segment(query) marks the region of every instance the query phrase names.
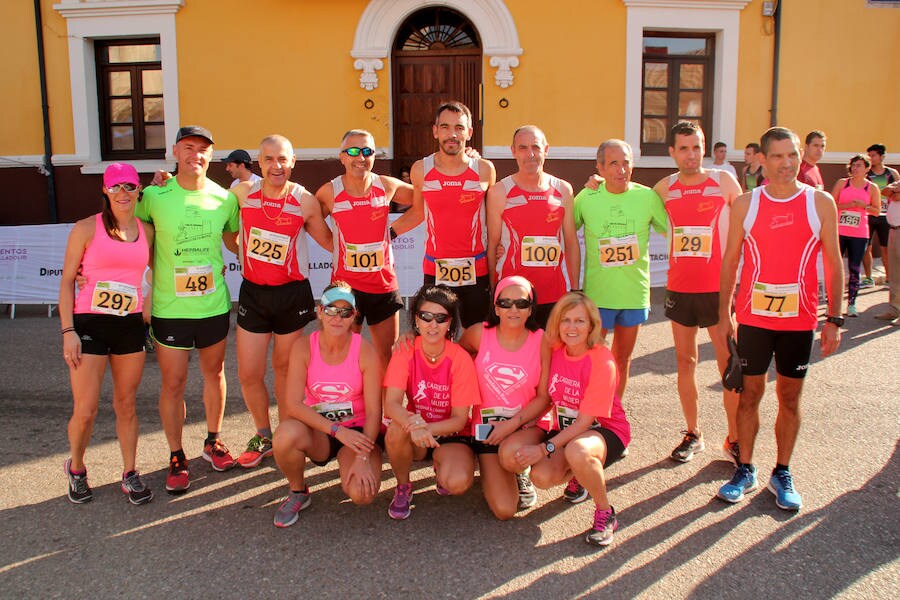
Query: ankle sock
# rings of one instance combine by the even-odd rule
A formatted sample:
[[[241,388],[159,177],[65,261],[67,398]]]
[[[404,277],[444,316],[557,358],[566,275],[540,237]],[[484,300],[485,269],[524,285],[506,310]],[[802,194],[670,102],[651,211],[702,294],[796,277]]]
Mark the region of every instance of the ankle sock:
[[[271,440],[273,436],[271,428],[269,427],[270,428],[257,429],[257,434],[261,437]]]
[[[219,436],[219,432],[214,432],[208,431],[208,433],[204,443],[205,445],[207,444],[214,445]]]

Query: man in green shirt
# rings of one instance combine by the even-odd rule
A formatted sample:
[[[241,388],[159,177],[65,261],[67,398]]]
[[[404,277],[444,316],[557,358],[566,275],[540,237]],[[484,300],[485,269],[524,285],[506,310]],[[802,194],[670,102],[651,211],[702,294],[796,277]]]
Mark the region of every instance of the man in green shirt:
[[[650,283],[648,246],[651,225],[658,233],[665,233],[669,224],[663,202],[651,188],[631,182],[633,153],[630,146],[622,140],[610,139],[600,144],[597,154],[597,172],[603,179],[596,190],[584,189],[575,198],[576,227],[584,226],[585,252],[584,292],[599,306],[604,339],[609,329],[614,331],[611,349],[619,372],[619,381],[616,392],[621,399],[627,384],[631,358],[640,325],[648,318],[650,303]]]
[[[158,232],[154,249],[151,329],[157,344],[157,355],[162,381],[159,402],[160,417],[171,452],[169,472],[166,481],[167,490],[174,493],[185,492],[190,485],[188,463],[182,447],[182,434],[185,416],[184,391],[187,379],[190,349],[198,348],[208,433],[202,457],[211,463],[215,470],[223,471],[234,466],[234,461],[219,435],[224,414],[226,383],[224,373],[224,361],[231,303],[223,272],[222,239],[230,249],[236,249],[234,233],[239,227],[239,208],[235,196],[206,177],[213,150],[212,134],[203,127],[187,126],[179,129],[173,150],[178,166],[177,174],[163,185],[147,187],[135,212],[138,217],[153,224]]]

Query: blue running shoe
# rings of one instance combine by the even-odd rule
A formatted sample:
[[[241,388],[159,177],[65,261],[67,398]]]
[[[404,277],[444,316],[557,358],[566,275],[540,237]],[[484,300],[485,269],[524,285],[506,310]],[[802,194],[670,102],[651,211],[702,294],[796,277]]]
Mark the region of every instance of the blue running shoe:
[[[739,465],[730,481],[720,487],[716,497],[730,503],[736,503],[743,500],[745,493],[753,490],[757,488],[757,469],[752,465]]]
[[[773,471],[767,488],[776,496],[776,504],[780,509],[794,511],[799,510],[802,506],[802,502],[801,495],[794,488],[790,471],[786,470]]]

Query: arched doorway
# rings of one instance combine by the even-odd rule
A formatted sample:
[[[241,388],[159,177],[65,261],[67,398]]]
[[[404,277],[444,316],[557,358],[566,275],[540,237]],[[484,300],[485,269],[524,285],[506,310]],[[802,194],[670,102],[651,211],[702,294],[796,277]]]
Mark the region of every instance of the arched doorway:
[[[477,32],[469,20],[457,11],[443,7],[429,7],[411,14],[399,27],[393,44],[392,57],[394,172],[399,175],[400,170],[434,151],[436,146],[431,127],[434,121],[434,111],[443,101],[460,100],[472,110],[474,135],[471,145],[480,150],[482,142],[482,126],[481,111],[482,57],[481,42]]]

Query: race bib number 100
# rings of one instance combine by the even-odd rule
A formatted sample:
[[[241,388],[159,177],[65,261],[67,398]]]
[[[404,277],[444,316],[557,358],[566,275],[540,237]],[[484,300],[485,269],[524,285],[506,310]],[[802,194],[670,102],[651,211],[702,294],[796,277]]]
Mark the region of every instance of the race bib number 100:
[[[521,265],[527,267],[555,267],[559,265],[561,253],[561,250],[558,238],[553,236],[524,236],[522,239],[521,254]]]
[[[91,306],[92,312],[121,316],[127,315],[135,309],[137,304],[137,287],[114,281],[99,281],[95,286],[92,297]]]
[[[799,284],[770,284],[758,282],[754,284],[751,295],[751,313],[755,315],[780,318],[796,317],[799,313]]]
[[[603,267],[618,267],[633,264],[640,258],[637,235],[633,234],[622,237],[598,238],[598,245],[600,262]]]
[[[436,275],[436,284],[454,287],[473,285],[476,283],[475,266],[475,258],[455,258],[453,259],[435,259]]]
[[[174,273],[175,289],[175,293],[176,297],[181,297],[202,296],[214,293],[216,289],[211,265],[198,265],[200,266],[175,267]]]

